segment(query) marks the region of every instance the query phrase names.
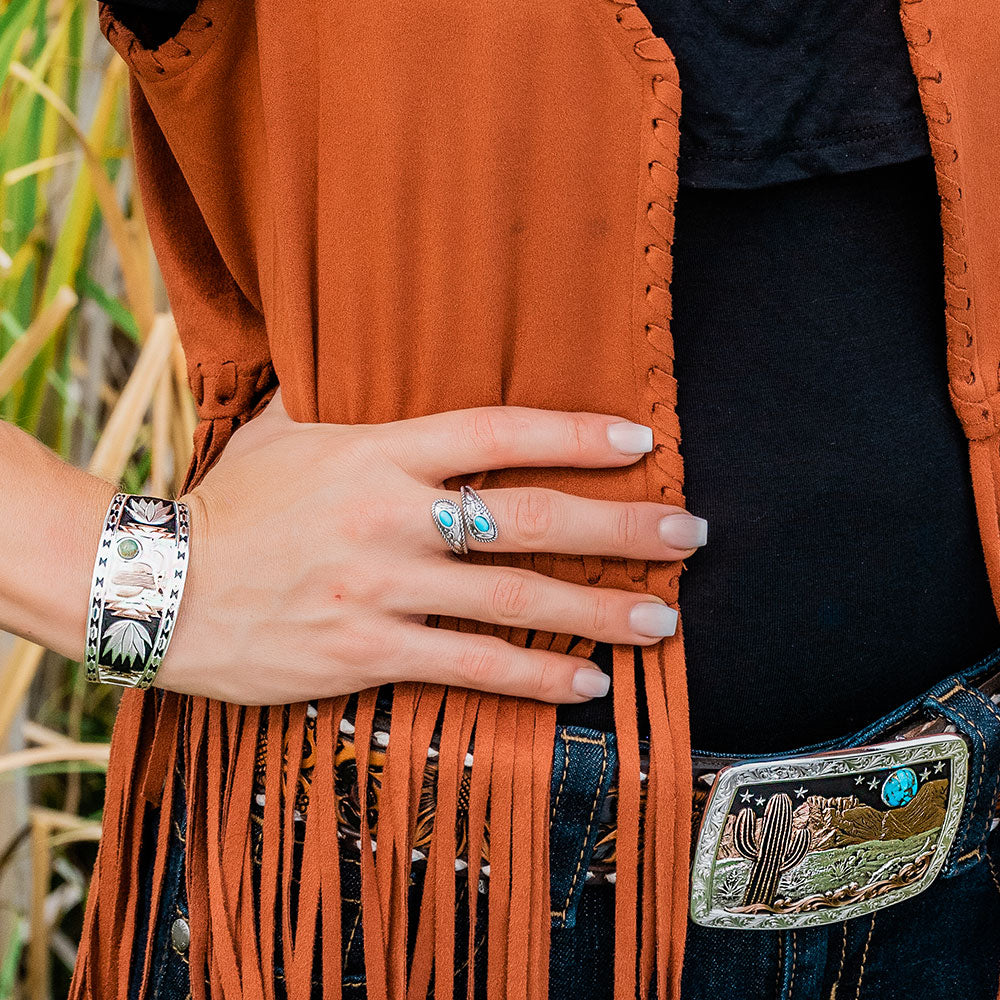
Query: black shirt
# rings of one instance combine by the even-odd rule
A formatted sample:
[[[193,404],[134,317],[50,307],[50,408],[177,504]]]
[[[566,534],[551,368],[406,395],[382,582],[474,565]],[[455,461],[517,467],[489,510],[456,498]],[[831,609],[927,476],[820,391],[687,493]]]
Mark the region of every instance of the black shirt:
[[[910,159],[929,151],[926,129],[895,0],[640,0],[639,5],[655,32],[666,40],[676,57],[683,96],[679,172],[681,183],[704,187],[755,187],[818,174],[843,172]],[[131,0],[114,4],[115,12],[150,46],[170,37],[195,6],[195,0]]]
[[[979,536],[969,470],[968,445],[947,392],[941,236],[933,164],[929,156],[867,170],[819,176],[751,191],[682,188],[676,208],[672,320],[686,500],[691,511],[709,519],[708,544],[688,560],[679,589],[689,687],[692,741],[699,749],[746,753],[787,750],[852,732],[1000,646],[1000,636]],[[563,719],[600,727],[609,724],[606,704],[559,709]],[[610,665],[609,650],[598,648],[597,661]]]
[[[679,172],[682,183],[705,187],[753,187],[821,174],[837,173],[906,160],[930,151],[923,114],[900,20],[898,0],[638,0],[654,30],[666,40],[676,57],[682,93]]]

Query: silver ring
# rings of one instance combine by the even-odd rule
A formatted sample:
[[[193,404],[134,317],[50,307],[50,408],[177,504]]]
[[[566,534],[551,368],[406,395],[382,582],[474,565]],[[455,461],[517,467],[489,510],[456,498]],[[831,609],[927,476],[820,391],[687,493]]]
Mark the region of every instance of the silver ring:
[[[458,504],[447,498],[439,498],[432,501],[431,510],[434,523],[452,551],[460,555],[466,554],[468,550],[464,517]]]
[[[461,485],[460,492],[463,512],[467,531],[478,541],[486,543],[494,541],[499,533],[494,516],[478,493],[471,487],[467,485]]]

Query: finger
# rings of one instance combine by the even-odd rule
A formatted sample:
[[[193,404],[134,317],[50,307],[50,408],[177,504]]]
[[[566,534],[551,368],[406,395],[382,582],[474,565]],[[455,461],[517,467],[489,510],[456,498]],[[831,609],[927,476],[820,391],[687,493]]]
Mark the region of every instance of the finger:
[[[393,609],[408,614],[442,614],[515,627],[540,629],[589,637],[604,642],[649,645],[675,633],[678,613],[657,597],[616,589],[574,584],[554,579],[533,571],[512,567],[489,567],[455,561],[446,567],[434,566],[409,574],[403,586],[392,595]]]
[[[400,626],[406,631],[407,655],[400,662],[400,676],[392,680],[444,684],[557,703],[579,703],[607,695],[611,678],[582,657],[520,647],[495,636],[464,633],[412,623]]]
[[[670,561],[686,558],[707,542],[707,521],[676,506],[642,501],[632,502],[606,501],[582,497],[543,487],[515,487],[477,491],[497,521],[498,534],[494,541],[483,543],[467,534],[469,549],[500,549],[504,551],[537,551],[583,555],[603,555],[649,560]],[[440,548],[442,543],[430,515],[420,529],[433,548]],[[427,490],[422,506],[429,512],[433,500],[444,495],[461,505],[459,493]]]
[[[653,448],[652,429],[617,416],[586,412],[571,412],[514,406],[493,406],[447,411],[383,425],[380,432],[387,437],[387,445],[393,447],[400,465],[415,477],[436,484],[453,475],[508,467],[535,466],[612,467],[630,464]]]

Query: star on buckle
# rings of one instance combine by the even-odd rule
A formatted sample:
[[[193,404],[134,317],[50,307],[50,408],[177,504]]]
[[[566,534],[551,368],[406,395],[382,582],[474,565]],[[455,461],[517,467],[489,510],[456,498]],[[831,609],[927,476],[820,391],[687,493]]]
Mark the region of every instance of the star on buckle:
[[[963,737],[945,734],[801,757],[744,762],[721,769],[712,785],[699,832],[692,867],[691,920],[705,926],[754,929],[788,929],[844,921],[899,902],[926,889],[942,868],[960,821],[968,779],[968,751]]]

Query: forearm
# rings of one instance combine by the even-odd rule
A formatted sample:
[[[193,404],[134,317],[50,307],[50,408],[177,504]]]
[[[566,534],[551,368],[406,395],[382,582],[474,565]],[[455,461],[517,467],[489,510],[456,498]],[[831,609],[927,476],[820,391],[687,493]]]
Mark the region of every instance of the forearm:
[[[28,434],[0,420],[0,629],[15,633],[78,661],[84,656],[88,601],[95,556],[105,513],[117,486],[67,464]]]

